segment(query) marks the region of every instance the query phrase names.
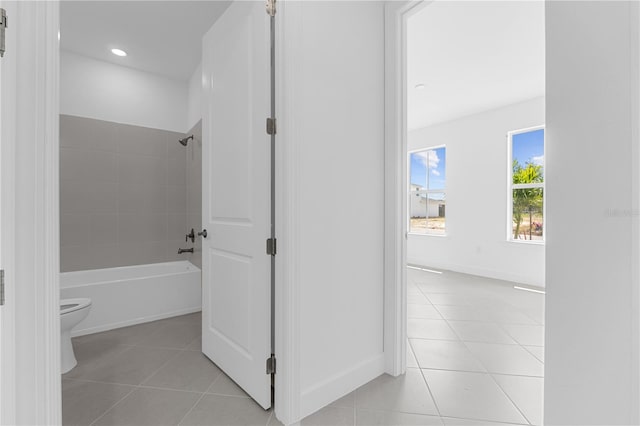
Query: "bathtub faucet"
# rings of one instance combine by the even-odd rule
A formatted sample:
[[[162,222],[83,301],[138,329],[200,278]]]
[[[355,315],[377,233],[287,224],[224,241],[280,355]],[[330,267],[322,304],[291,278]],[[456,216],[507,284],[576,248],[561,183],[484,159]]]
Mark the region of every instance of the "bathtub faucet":
[[[184,248],[179,248],[178,250],[178,254],[187,253],[192,253],[194,252],[194,248],[182,249]]]

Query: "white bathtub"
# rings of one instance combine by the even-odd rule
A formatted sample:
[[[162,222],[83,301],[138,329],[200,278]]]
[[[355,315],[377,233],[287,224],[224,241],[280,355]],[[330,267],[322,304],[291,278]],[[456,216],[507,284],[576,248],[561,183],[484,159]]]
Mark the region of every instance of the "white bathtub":
[[[145,322],[201,311],[201,270],[187,261],[177,261],[164,263],[62,273],[60,283],[62,299],[85,297],[92,299],[92,308],[87,318],[78,325],[71,335],[76,336],[94,333]]]

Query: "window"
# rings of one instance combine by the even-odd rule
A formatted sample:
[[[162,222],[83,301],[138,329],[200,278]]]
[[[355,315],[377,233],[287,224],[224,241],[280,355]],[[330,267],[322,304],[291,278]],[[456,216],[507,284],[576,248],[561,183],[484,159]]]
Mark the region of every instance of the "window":
[[[445,187],[446,157],[446,148],[442,146],[409,153],[409,232],[434,235],[445,235],[445,217],[446,195]]]
[[[510,219],[508,227],[509,240],[544,242],[544,127],[538,127],[516,131],[508,133],[510,159],[509,170],[509,181],[508,204],[510,208]]]

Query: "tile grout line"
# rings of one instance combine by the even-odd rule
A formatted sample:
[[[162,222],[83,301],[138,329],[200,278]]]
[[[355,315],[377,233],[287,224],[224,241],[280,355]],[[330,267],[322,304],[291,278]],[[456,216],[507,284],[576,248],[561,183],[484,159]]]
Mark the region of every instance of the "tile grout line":
[[[207,394],[203,392],[198,399],[193,405],[187,412],[180,420],[177,424],[178,426],[182,424],[182,423],[193,410],[200,402],[204,397]]]
[[[186,351],[178,349],[176,354],[170,357],[155,370],[144,379],[137,385],[135,385],[139,388],[141,387],[161,370],[168,364],[172,361],[176,359]]]
[[[514,424],[514,423],[499,421],[493,420],[475,419],[466,417],[452,416],[445,416],[444,419],[463,420],[478,422],[487,422],[487,421],[492,423],[499,424],[509,425],[510,426]],[[516,423],[516,425],[526,426],[530,426],[530,424],[528,423]]]
[[[406,367],[409,369],[415,369],[435,371],[451,372],[462,373],[467,373],[488,374],[500,376],[521,377],[539,379],[545,379],[541,376],[521,375],[492,372],[485,369],[484,371],[470,370],[461,370],[440,368],[426,367]]]
[[[522,347],[535,358],[539,361],[544,365],[544,361],[539,358],[538,357],[538,356],[531,351],[527,346],[538,347],[540,346],[535,346],[529,345],[525,346],[523,345]],[[543,351],[543,356],[544,354],[544,347],[541,347]]]
[[[486,366],[469,348],[466,341],[460,337],[460,334],[450,325],[449,320],[443,317],[450,329],[457,335],[464,346],[472,355],[475,360],[487,371],[485,372],[471,372],[474,373],[487,374],[495,384],[517,410],[528,425],[532,424],[528,418],[516,403],[512,399],[502,387],[491,372],[489,372]],[[504,326],[505,325],[495,321],[485,321],[471,320],[468,322],[495,324],[499,330],[507,334],[515,343],[513,344],[501,344],[507,346],[518,346],[528,354],[538,361],[541,362],[537,357],[524,347]],[[426,377],[424,377],[423,368],[415,355],[414,356],[426,383]],[[525,377],[532,377],[541,378],[537,376],[523,376],[507,374],[501,374],[506,376]],[[431,303],[431,300],[418,285],[418,289]],[[468,371],[454,370],[430,369],[433,370],[445,371],[464,372]],[[433,306],[440,315],[442,315],[437,306],[432,304]],[[426,340],[440,340],[451,341],[443,339],[423,339]],[[490,342],[468,342],[471,343],[492,343]],[[408,339],[412,350],[414,353],[411,343],[411,339]],[[524,314],[526,318],[532,319],[528,315]],[[515,306],[517,312],[522,311]],[[473,306],[469,306],[465,308],[470,308]],[[435,404],[435,398],[432,397]],[[504,300],[501,296],[500,300]],[[439,409],[436,404],[439,413]],[[498,375],[499,373],[494,373]]]
[[[508,399],[512,404],[518,411],[528,424],[531,425],[532,423],[520,408],[510,396],[502,387],[492,374],[489,373],[489,375],[493,381]]]
[[[136,390],[136,387],[132,387],[128,393],[121,398],[115,403],[107,409],[100,415],[90,423],[90,426],[94,425],[103,417],[110,411],[119,404]]]
[[[126,385],[133,387],[124,397],[119,400],[91,423],[92,426],[99,420],[103,417],[110,411],[113,409],[125,399],[137,390],[142,388],[141,385],[163,368],[166,364],[177,357],[181,352],[180,350],[179,352],[165,361],[159,368],[154,371],[145,379],[137,385]],[[112,383],[110,384],[123,385],[119,383]]]
[[[421,368],[420,370],[420,375],[421,375],[429,393],[437,412],[439,417],[442,417],[442,415],[434,396],[432,392],[425,376]],[[414,351],[410,340],[409,341],[409,346],[410,346],[415,358],[418,365],[420,365],[415,356],[415,351]]]

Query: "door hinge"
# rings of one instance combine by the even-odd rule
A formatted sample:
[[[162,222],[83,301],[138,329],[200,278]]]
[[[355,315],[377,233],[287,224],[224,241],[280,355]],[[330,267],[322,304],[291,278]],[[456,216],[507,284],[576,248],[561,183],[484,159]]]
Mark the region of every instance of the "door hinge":
[[[276,12],[276,0],[267,0],[266,3],[266,11],[269,16],[275,16]]]
[[[4,305],[5,303],[5,274],[4,270],[0,270],[0,306]]]
[[[266,121],[266,130],[268,135],[275,135],[276,133],[276,119],[274,118],[267,118]]]
[[[266,253],[273,256],[276,255],[277,250],[276,247],[276,239],[274,238],[270,238],[266,240]]]
[[[276,372],[276,360],[275,355],[271,355],[266,361],[266,374],[275,374]]]
[[[3,57],[5,52],[5,30],[8,26],[7,24],[8,20],[7,19],[6,10],[1,8],[0,9],[0,57]]]

